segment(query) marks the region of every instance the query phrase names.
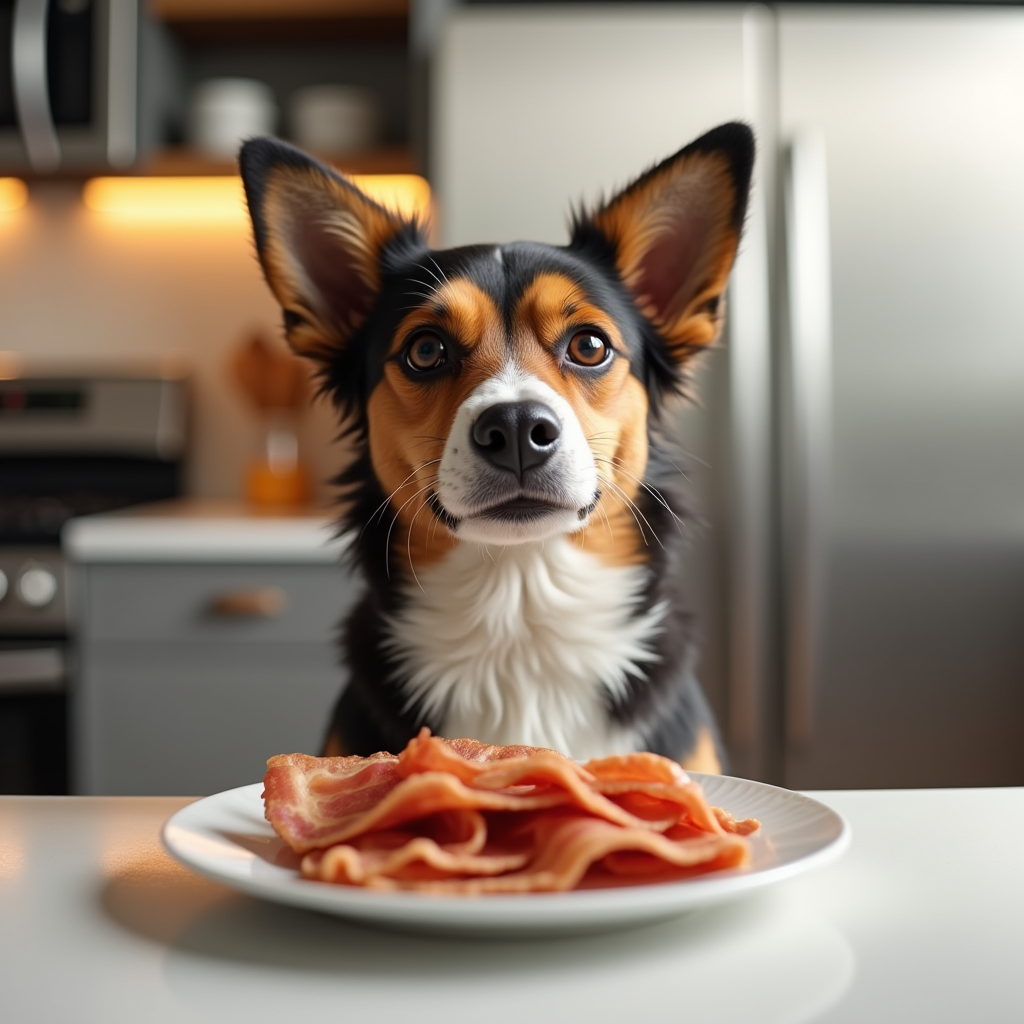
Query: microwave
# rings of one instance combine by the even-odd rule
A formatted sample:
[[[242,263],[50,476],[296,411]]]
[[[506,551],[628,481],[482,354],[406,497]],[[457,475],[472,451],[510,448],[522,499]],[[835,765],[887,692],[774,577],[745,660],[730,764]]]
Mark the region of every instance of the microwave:
[[[138,145],[139,0],[0,0],[0,172],[49,172],[70,169],[124,167],[136,160]]]

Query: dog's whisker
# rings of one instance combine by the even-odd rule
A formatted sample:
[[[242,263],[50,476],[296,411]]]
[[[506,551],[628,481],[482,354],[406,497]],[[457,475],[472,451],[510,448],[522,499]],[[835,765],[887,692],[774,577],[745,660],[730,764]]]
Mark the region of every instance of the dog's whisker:
[[[389,526],[385,541],[385,566],[387,579],[390,579],[389,557],[390,553],[390,540],[396,523],[398,522],[402,512],[417,497],[424,492],[432,488],[436,483],[436,478],[419,489],[397,510]]]
[[[689,479],[689,475],[672,460],[669,456],[666,448],[649,439],[649,447],[655,451],[671,465],[685,478]],[[692,452],[677,445],[673,445],[686,458],[696,463],[704,468],[711,469],[711,464],[697,456]]]
[[[415,266],[427,273],[436,281],[438,286],[443,287],[447,282],[443,275],[439,276],[436,272],[424,264],[420,263],[416,263]],[[437,265],[432,257],[428,257],[433,262]],[[440,272],[440,267],[437,268]]]
[[[434,459],[421,464],[414,469],[381,503],[368,518],[361,531],[358,539],[361,539],[369,525],[377,518],[382,515],[384,510],[388,504],[408,482],[422,470],[441,461],[440,459]]]
[[[599,510],[603,518],[613,547],[615,542],[614,531],[609,517],[606,510],[601,506],[599,504]]]
[[[428,254],[428,257],[437,269],[438,273],[440,273],[442,279],[445,284],[449,283],[447,276],[436,260],[433,256]]]
[[[426,593],[415,570],[412,554],[412,548],[411,543],[416,520],[419,515],[428,504],[428,499],[424,498],[411,520],[407,531],[407,556],[411,572],[414,579],[421,592]]]
[[[687,524],[671,507],[660,491],[654,488],[628,470],[617,460],[598,459],[613,466],[620,472],[648,492],[670,515],[680,528],[684,528]]]
[[[415,443],[411,447],[415,448],[417,447],[421,447],[428,444],[444,444],[444,442],[436,439],[425,439]]]
[[[646,546],[647,540],[641,520],[660,547],[664,548],[662,541],[642,512],[619,485],[606,478],[602,478],[607,485],[617,494],[629,509],[637,523]]]

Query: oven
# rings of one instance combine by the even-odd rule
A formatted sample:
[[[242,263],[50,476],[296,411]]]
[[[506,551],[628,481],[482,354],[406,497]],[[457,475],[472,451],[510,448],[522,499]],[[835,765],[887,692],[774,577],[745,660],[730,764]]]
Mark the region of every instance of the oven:
[[[87,374],[17,373],[0,373],[0,793],[47,794],[67,793],[69,680],[73,675],[68,646],[69,600],[60,537],[61,528],[70,517],[180,496],[187,435],[187,382],[181,374],[96,372]]]

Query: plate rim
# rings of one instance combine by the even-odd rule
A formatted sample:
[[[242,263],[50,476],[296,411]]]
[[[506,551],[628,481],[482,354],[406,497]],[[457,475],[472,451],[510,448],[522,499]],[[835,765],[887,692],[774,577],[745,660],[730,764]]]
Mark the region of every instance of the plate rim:
[[[823,802],[804,793],[749,779],[689,772],[694,781],[719,780],[766,794],[777,793],[835,821],[839,831],[820,847],[784,863],[747,871],[728,870],[686,879],[604,889],[572,890],[568,892],[472,895],[441,895],[407,891],[379,891],[303,879],[296,874],[280,879],[255,877],[215,869],[178,843],[174,831],[181,829],[200,835],[215,832],[208,824],[189,824],[189,819],[234,799],[263,802],[255,792],[262,789],[263,782],[237,787],[201,798],[178,809],[161,827],[161,841],[166,851],[181,865],[212,881],[264,900],[314,910],[364,922],[444,930],[499,932],[533,927],[541,931],[561,925],[566,929],[604,924],[612,926],[675,916],[711,903],[724,902],[831,864],[846,852],[852,840],[852,828],[845,816]],[[231,842],[222,834],[217,834],[220,842]]]

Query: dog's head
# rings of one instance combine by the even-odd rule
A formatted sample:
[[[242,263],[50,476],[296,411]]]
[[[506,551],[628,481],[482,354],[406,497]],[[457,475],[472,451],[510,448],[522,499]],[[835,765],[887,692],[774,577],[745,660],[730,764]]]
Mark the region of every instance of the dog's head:
[[[325,386],[353,424],[383,495],[391,499],[403,547],[426,563],[460,541],[505,545],[581,533],[598,516],[610,539],[636,529],[629,506],[642,486],[647,463],[649,420],[667,392],[680,389],[688,359],[717,339],[722,324],[723,294],[742,230],[753,160],[753,135],[740,123],[717,128],[654,168],[594,212],[577,214],[565,248],[522,242],[438,251],[429,248],[422,225],[404,220],[368,199],[346,179],[282,142],[258,138],[242,147],[241,166],[260,259],[268,281],[283,308],[286,335],[295,351],[318,362]]]

